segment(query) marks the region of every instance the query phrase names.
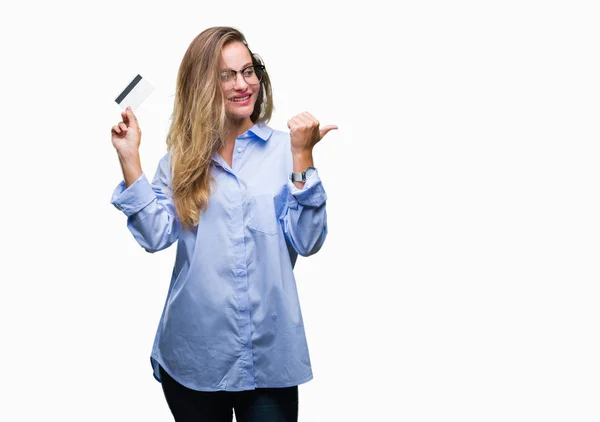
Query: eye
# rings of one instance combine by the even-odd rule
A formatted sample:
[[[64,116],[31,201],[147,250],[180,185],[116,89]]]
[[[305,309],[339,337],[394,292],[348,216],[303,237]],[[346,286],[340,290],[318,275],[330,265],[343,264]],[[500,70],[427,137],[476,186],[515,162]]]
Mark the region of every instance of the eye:
[[[245,69],[244,68],[243,75],[245,77],[251,77],[253,76],[255,72],[253,67],[249,67]]]
[[[232,72],[228,71],[222,71],[220,74],[220,78],[222,82],[227,82],[231,80],[232,78]]]

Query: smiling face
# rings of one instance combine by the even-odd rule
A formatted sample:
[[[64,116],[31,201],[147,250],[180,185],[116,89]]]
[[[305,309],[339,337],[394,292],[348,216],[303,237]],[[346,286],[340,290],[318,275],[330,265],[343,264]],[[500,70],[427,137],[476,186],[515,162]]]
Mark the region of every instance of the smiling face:
[[[222,72],[221,84],[226,100],[226,109],[229,116],[240,123],[251,124],[250,117],[253,113],[258,94],[260,90],[260,82],[256,83],[248,83],[239,71],[233,78],[227,80],[228,69],[238,71],[253,65],[251,56],[247,47],[242,42],[236,41],[227,44],[223,47],[219,68]]]

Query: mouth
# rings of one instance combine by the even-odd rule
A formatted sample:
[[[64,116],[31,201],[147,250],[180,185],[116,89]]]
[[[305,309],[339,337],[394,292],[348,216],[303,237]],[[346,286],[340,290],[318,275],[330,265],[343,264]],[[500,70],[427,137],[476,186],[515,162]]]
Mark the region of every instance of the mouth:
[[[235,103],[244,104],[248,102],[251,96],[251,94],[247,94],[247,95],[229,98],[229,101]]]

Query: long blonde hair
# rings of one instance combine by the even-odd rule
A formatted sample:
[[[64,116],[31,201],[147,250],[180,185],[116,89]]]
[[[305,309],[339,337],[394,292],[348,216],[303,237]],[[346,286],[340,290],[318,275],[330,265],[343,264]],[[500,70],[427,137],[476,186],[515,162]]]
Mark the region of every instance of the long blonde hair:
[[[212,27],[203,31],[191,42],[180,64],[177,78],[175,99],[170,128],[167,137],[167,145],[170,156],[172,173],[171,187],[178,216],[183,228],[190,230],[198,224],[201,215],[206,209],[211,191],[211,160],[214,154],[225,146],[225,137],[229,123],[225,107],[225,98],[220,81],[219,63],[224,45],[238,41],[248,46],[245,37],[239,30],[229,27]],[[265,69],[254,110],[250,118],[253,123],[270,121],[273,108],[271,84],[268,74]],[[263,65],[261,58],[251,52],[248,48],[254,65]]]

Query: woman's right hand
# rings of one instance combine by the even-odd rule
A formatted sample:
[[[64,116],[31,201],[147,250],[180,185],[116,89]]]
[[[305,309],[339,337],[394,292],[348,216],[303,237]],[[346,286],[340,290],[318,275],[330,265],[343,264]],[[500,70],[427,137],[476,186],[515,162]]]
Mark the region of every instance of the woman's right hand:
[[[121,116],[123,120],[116,125],[112,127],[111,132],[113,145],[120,157],[130,156],[139,154],[139,148],[141,140],[141,131],[136,117],[130,107],[127,107],[126,110],[121,112]]]

